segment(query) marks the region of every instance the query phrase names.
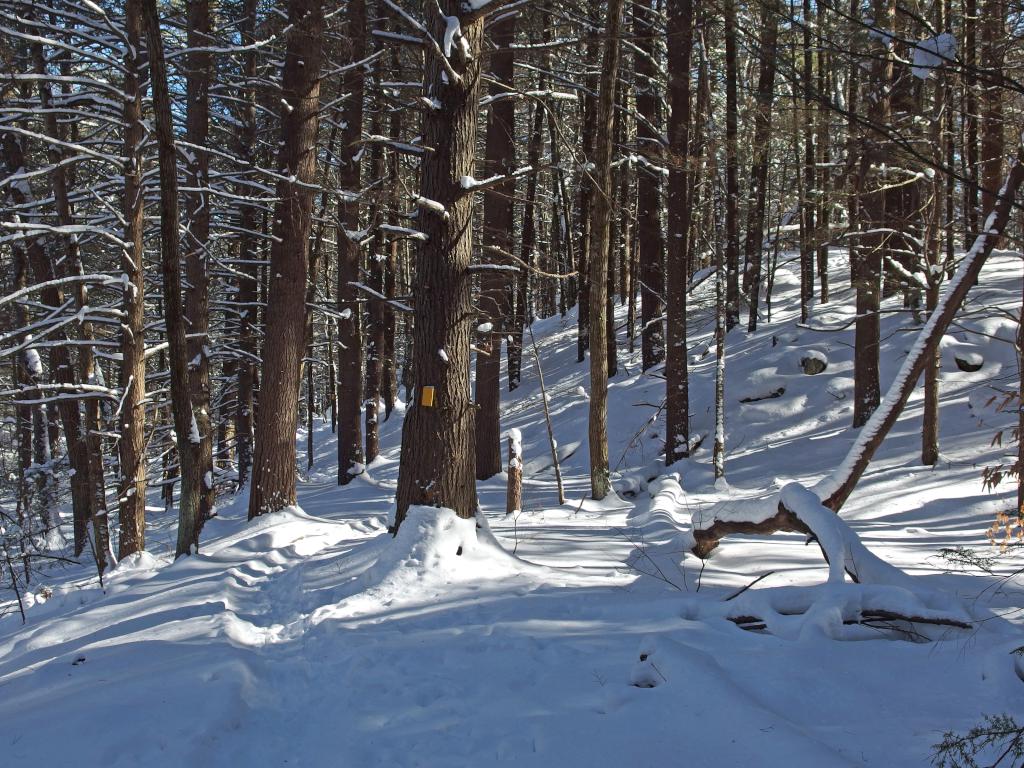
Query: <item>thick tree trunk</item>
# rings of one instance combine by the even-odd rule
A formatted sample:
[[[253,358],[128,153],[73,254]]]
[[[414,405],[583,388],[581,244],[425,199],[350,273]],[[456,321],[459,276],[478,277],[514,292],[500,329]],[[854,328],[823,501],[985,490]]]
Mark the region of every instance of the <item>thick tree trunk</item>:
[[[299,389],[305,343],[307,309],[305,299],[314,184],[316,172],[316,147],[324,18],[320,0],[290,0],[288,8],[289,27],[282,81],[281,146],[277,171],[285,177],[277,184],[274,233],[271,249],[270,268],[272,275],[267,305],[266,336],[274,342],[265,344],[261,361],[263,374],[255,442],[254,473],[248,511],[250,519],[296,503],[296,454],[295,443]]]
[[[428,49],[424,88],[441,104],[424,115],[424,144],[434,149],[422,157],[419,228],[428,238],[418,246],[416,269],[418,287],[413,334],[415,401],[409,404],[403,427],[395,528],[401,525],[411,504],[448,507],[464,518],[474,517],[477,507],[475,459],[475,419],[469,384],[470,344],[473,320],[470,265],[472,250],[472,195],[461,187],[462,176],[473,176],[479,101],[483,19],[477,18],[462,24],[453,39],[451,56],[444,59]],[[442,40],[451,18],[459,20],[461,0],[441,0],[438,12],[428,11],[428,29],[435,40]]]

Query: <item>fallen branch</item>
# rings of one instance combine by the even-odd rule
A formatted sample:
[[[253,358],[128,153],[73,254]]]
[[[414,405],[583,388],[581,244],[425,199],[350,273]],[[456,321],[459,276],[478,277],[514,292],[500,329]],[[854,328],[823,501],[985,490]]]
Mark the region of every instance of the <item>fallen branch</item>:
[[[923,624],[933,626],[941,626],[969,630],[973,626],[969,623],[950,618],[905,615],[882,609],[869,609],[862,610],[857,618],[843,619],[843,625],[861,625],[870,626],[870,622],[885,621],[900,621],[912,624]],[[767,621],[761,617],[749,615],[728,616],[727,620],[748,631],[760,631],[767,630]],[[807,611],[796,613],[787,613],[788,616],[803,616]]]

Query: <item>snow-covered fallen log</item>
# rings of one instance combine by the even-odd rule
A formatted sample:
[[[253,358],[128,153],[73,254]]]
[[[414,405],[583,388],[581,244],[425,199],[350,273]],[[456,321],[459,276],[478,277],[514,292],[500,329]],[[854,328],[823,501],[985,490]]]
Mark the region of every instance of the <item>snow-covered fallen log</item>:
[[[798,483],[789,483],[779,493],[779,509],[788,515],[787,524],[805,531],[816,540],[829,567],[829,575],[825,584],[809,587],[789,587],[742,591],[711,607],[700,607],[700,612],[729,620],[744,629],[775,632],[798,637],[813,633],[839,639],[854,639],[858,636],[852,626],[870,627],[872,631],[889,630],[917,640],[930,639],[919,625],[945,629],[969,629],[974,621],[955,597],[926,587],[909,575],[870,552],[850,526],[824,505],[814,493]]]

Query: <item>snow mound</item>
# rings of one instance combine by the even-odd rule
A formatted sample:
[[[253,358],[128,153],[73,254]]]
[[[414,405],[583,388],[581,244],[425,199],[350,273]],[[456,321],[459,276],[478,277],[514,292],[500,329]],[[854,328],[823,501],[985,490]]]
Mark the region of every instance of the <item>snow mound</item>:
[[[523,572],[532,566],[506,552],[492,535],[483,514],[471,519],[460,518],[452,509],[420,506],[412,506],[409,510],[395,538],[384,546],[378,559],[360,578],[360,584],[365,594],[388,604],[395,600],[427,596],[436,589],[459,583],[476,583]]]

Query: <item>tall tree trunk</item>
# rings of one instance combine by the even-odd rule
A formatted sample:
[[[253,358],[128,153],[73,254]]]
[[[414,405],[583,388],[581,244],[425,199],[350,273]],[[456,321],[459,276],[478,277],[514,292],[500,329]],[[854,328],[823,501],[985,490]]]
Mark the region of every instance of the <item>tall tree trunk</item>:
[[[754,123],[753,156],[751,178],[753,203],[749,206],[745,247],[745,255],[749,271],[747,283],[749,299],[748,333],[757,330],[759,296],[762,277],[762,257],[767,196],[768,170],[777,52],[778,18],[781,11],[776,0],[767,0],[762,4],[760,51],[760,63]]]
[[[212,67],[209,0],[190,0],[187,4],[187,44],[189,51],[186,57],[186,141],[202,149],[191,148],[186,154],[185,183],[189,188],[184,197],[186,279],[189,285],[185,298],[191,397],[200,439],[197,458],[201,475],[200,506],[194,537],[197,541],[203,525],[213,511],[215,496],[213,477],[210,374],[209,353],[211,342],[209,335],[209,282],[207,255],[210,228],[209,155],[206,149],[209,138],[209,92]]]
[[[801,321],[806,322],[809,311],[809,303],[814,297],[814,262],[817,251],[815,240],[815,203],[816,157],[814,137],[814,107],[812,30],[812,0],[803,0],[802,49],[802,69],[803,101],[801,115],[802,120],[803,160],[803,193],[800,204],[801,239],[800,243],[801,285]]]
[[[526,198],[524,206],[520,258],[526,263],[534,267],[540,267],[540,259],[537,247],[537,197],[539,181],[539,173],[531,173],[527,181]],[[509,356],[509,382],[510,390],[518,387],[521,378],[523,335],[526,324],[531,323],[533,318],[525,315],[525,294],[529,287],[530,275],[521,271],[517,277],[517,292],[524,294],[516,301],[516,316],[510,346],[517,349],[516,364],[513,368],[513,356]],[[539,165],[543,146],[544,110],[540,104],[535,104],[532,117],[532,126],[527,148],[527,164],[536,169]],[[536,304],[544,304],[539,287],[535,283],[534,295],[537,296]],[[543,79],[541,83],[541,91],[544,85]],[[514,379],[516,387],[512,386]]]
[[[70,483],[72,499],[74,532],[74,552],[77,558],[84,550],[88,540],[87,528],[93,518],[94,495],[91,491],[89,449],[83,429],[79,404],[71,399],[60,399],[55,406],[65,435],[69,461],[72,471]],[[49,283],[58,277],[53,261],[42,238],[30,239],[25,250],[36,283]],[[74,370],[68,345],[59,344],[50,348],[50,369],[55,382],[72,388],[76,383]],[[0,132],[6,169],[9,174],[24,173],[27,169],[22,145],[13,133]],[[41,291],[41,297],[48,306],[59,307],[65,303],[65,295],[60,286],[51,285]],[[11,185],[9,193],[14,204],[25,209],[31,201],[29,188],[24,185]]]
[[[862,130],[857,177],[861,234],[857,238],[858,243],[855,278],[857,319],[855,325],[853,427],[862,427],[880,402],[879,363],[880,331],[879,313],[882,285],[882,270],[890,239],[887,229],[892,216],[886,210],[888,200],[886,170],[887,164],[891,164],[890,149],[882,135],[869,129]],[[888,126],[892,117],[891,98],[893,74],[893,61],[891,48],[875,35],[869,35],[872,57],[870,71],[866,73],[863,102],[866,111],[878,125]],[[874,0],[874,23],[880,29],[893,30],[895,18],[895,5],[893,0]]]
[[[611,491],[607,433],[607,384],[608,370],[606,328],[608,253],[612,194],[611,160],[613,140],[613,121],[620,50],[621,19],[624,0],[610,0],[608,6],[598,103],[595,112],[596,144],[594,158],[590,251],[589,255],[590,363],[589,438],[591,486],[593,499],[602,499]]]
[[[315,439],[314,416],[316,412],[316,386],[313,362],[316,358],[315,345],[316,334],[315,317],[311,309],[307,309],[304,337],[304,345],[308,361],[304,363],[306,383],[306,467],[308,472],[313,469],[315,457]],[[316,226],[308,264],[308,277],[306,285],[305,302],[307,308],[311,308],[316,301],[319,278],[320,264],[326,260],[322,258],[324,248],[328,208],[331,195],[326,187],[321,190],[320,206],[316,218]],[[338,127],[333,123],[326,147],[326,157],[335,157],[335,143]],[[334,356],[328,347],[328,357]]]
[[[731,329],[739,323],[740,315],[739,270],[739,193],[737,136],[738,131],[737,80],[736,8],[734,0],[724,0],[725,30],[726,96],[726,167],[725,258],[726,280],[726,329]]]
[[[592,249],[594,215],[593,210],[595,203],[593,199],[595,179],[588,166],[593,155],[597,130],[597,100],[598,80],[593,66],[589,66],[582,103],[581,150],[584,166],[581,173],[579,196],[580,244],[578,250],[578,320],[577,361],[582,362],[590,345],[591,280],[592,270],[589,265]],[[585,44],[584,60],[589,63],[596,62],[599,54],[597,33],[592,28]],[[600,8],[599,0],[588,0],[588,15],[592,23]]]
[[[389,418],[395,406],[397,395],[396,362],[396,314],[392,304],[382,303],[384,330],[382,356],[382,395],[384,406],[384,421]],[[393,240],[387,244],[387,254],[384,266],[384,285],[383,292],[390,300],[396,297],[396,270],[398,269],[399,249],[403,241]],[[401,140],[403,125],[403,109],[392,110],[389,120],[389,135],[396,140]],[[388,163],[388,177],[392,186],[398,189],[401,169],[398,152],[391,152]]]
[[[502,340],[510,332],[509,274],[502,270],[485,270],[480,279],[480,322],[491,326],[481,337],[482,344],[476,356],[476,478],[485,480],[501,471],[502,463],[500,424],[500,369]],[[489,68],[495,79],[491,82],[490,95],[495,98],[489,105],[486,138],[485,176],[508,175],[514,170],[515,156],[514,133],[514,100],[499,97],[512,87],[514,62],[512,48],[515,31],[515,15],[509,14],[491,23],[489,31],[494,47],[489,59]],[[484,190],[483,230],[484,262],[501,263],[501,253],[512,253],[515,180],[509,179]]]
[[[981,209],[988,212],[993,207],[1003,179],[1003,166],[1005,150],[1003,93],[1004,89],[1004,62],[1006,42],[1006,0],[987,0],[983,5],[981,65],[985,72],[985,87],[982,93],[981,106],[981,148],[980,157]]]
[[[816,155],[818,167],[817,180],[818,191],[817,198],[817,266],[819,281],[819,303],[824,304],[830,300],[829,271],[829,244],[831,240],[830,228],[831,216],[830,181],[831,177],[829,133],[830,111],[822,108],[817,110],[816,133]],[[817,9],[817,43],[818,51],[817,84],[819,96],[823,98],[832,98],[831,87],[832,72],[830,55],[826,52],[824,27],[827,22],[826,7],[819,5]]]
[[[358,291],[351,283],[360,281],[360,245],[349,235],[360,230],[359,195],[361,184],[362,128],[363,120],[364,68],[359,66],[347,71],[344,84],[347,97],[343,115],[344,124],[339,155],[338,185],[343,192],[338,204],[342,212],[338,229],[337,310],[342,316],[338,325],[338,455],[338,485],[345,485],[364,470],[364,458],[361,422],[363,394],[361,313]],[[366,56],[366,0],[350,0],[346,10],[346,26],[351,45],[350,55],[353,61],[360,61]]]
[[[666,432],[665,461],[668,466],[689,454],[689,405],[687,327],[687,292],[689,269],[688,261],[691,212],[688,191],[692,172],[689,142],[691,79],[690,71],[693,42],[693,0],[668,0],[668,63],[670,107],[669,126],[669,143],[671,156],[668,200],[669,212],[667,274]]]
[[[660,99],[657,87],[655,52],[655,34],[656,0],[646,0],[633,5],[633,30],[636,41],[634,64],[636,73],[637,143],[639,153],[647,160],[637,170],[637,239],[641,308],[641,349],[642,371],[662,363],[665,355],[664,320],[664,236],[661,223],[662,199],[662,169],[665,159],[662,143],[659,105]]]
[[[42,42],[35,42],[32,47],[36,73],[40,76],[38,83],[39,100],[46,133],[55,139],[47,144],[47,158],[51,166],[49,176],[59,225],[70,229],[76,225],[72,208],[70,189],[73,185],[73,165],[65,164],[66,158],[60,142],[65,139],[65,126],[58,122],[47,70],[46,57]],[[98,398],[86,398],[83,403],[83,420],[82,432],[86,445],[86,459],[90,465],[87,479],[92,511],[90,521],[93,531],[92,547],[100,577],[106,568],[110,547],[104,485],[103,454],[100,437],[102,430]],[[78,370],[81,382],[85,384],[97,384],[97,369],[92,342],[93,336],[92,322],[82,319],[79,324]],[[65,236],[61,238],[64,248],[63,262],[71,275],[85,275],[77,236]],[[72,288],[76,307],[81,313],[90,305],[86,283],[80,282]],[[74,143],[76,126],[72,123],[70,141]]]
[[[382,388],[383,366],[386,327],[385,322],[385,302],[373,296],[369,302],[366,341],[366,371],[364,396],[365,462],[370,464],[379,454],[380,397]],[[367,274],[369,287],[380,296],[385,295],[385,274],[387,259],[383,230],[376,226],[367,260]],[[371,179],[380,180],[385,179],[385,168],[383,146],[377,142],[371,149]],[[379,102],[371,123],[371,132],[379,135],[381,128],[380,112],[383,104]],[[373,223],[378,224],[383,213],[382,206],[376,206],[372,214]]]
[[[181,482],[176,557],[198,552],[198,539],[201,475],[197,452],[200,440],[190,394],[186,334],[181,292],[182,280],[179,253],[179,217],[176,155],[172,122],[172,110],[156,0],[128,0],[140,3],[149,59],[151,88],[159,158],[160,180],[161,256],[164,310],[166,321],[171,381],[171,405],[179,462],[179,471]]]
[[[239,341],[240,357],[237,364],[237,403],[235,415],[235,427],[238,463],[238,489],[244,488],[249,478],[252,462],[253,445],[255,360],[258,350],[255,332],[258,310],[258,247],[255,235],[258,227],[256,208],[242,203],[239,208],[240,229],[239,240],[239,272],[237,280],[237,304],[240,311],[239,328]],[[246,50],[243,56],[243,102],[237,152],[246,167],[252,167],[256,161],[257,132],[256,91],[257,57],[255,31],[259,0],[245,0],[239,24],[241,41]],[[238,193],[243,196],[248,190],[240,185]]]
[[[725,348],[727,332],[726,271],[721,248],[715,248],[715,285],[716,307],[715,346],[716,373],[715,378],[715,434],[712,459],[714,477],[717,479],[725,476],[725,419],[726,415],[725,396],[725,381],[726,367]]]
[[[261,363],[263,374],[255,441],[254,474],[248,509],[249,519],[296,503],[296,457],[295,440],[300,380],[305,343],[306,315],[305,297],[316,163],[316,148],[324,19],[320,0],[290,0],[288,7],[289,28],[282,81],[281,145],[277,166],[282,179],[277,186],[270,268],[273,274],[267,304],[266,336],[274,341],[264,345]]]
[[[146,500],[145,423],[146,376],[144,325],[144,197],[143,174],[145,130],[142,113],[142,90],[139,76],[142,29],[137,3],[127,2],[125,27],[128,43],[125,55],[124,154],[127,160],[124,178],[124,197],[125,241],[131,248],[122,250],[121,267],[127,278],[123,302],[124,314],[121,347],[121,385],[124,391],[120,414],[120,438],[119,442],[120,480],[118,487],[120,532],[118,559],[145,549],[145,504]]]
[[[451,507],[460,517],[473,518],[477,508],[475,457],[475,419],[469,384],[471,327],[473,323],[470,264],[472,251],[472,195],[460,185],[461,176],[473,176],[483,33],[483,18],[465,19],[454,36],[451,56],[443,59],[428,48],[424,87],[441,104],[439,109],[428,110],[423,119],[424,144],[434,149],[422,157],[419,228],[428,238],[418,246],[416,269],[419,290],[415,306],[413,336],[415,402],[410,403],[403,426],[395,528],[401,525],[411,504]],[[429,31],[435,40],[443,39],[451,19],[460,20],[461,0],[441,0],[437,14],[429,10]]]
[[[942,270],[943,222],[946,182],[942,174],[937,173],[930,185],[931,199],[926,208],[927,215],[925,245],[926,274],[927,286],[925,293],[926,309],[930,315],[937,307]],[[937,347],[926,358],[923,377],[924,399],[922,425],[922,464],[932,467],[939,459],[939,375],[941,350]],[[935,100],[931,120],[930,145],[934,166],[939,167],[945,159],[945,128],[948,115],[946,100],[948,93],[948,79],[946,74],[940,72],[935,87]],[[936,10],[936,29],[946,29],[943,4],[938,4]],[[947,229],[952,222],[946,222]]]
[[[962,48],[965,67],[964,84],[964,119],[963,155],[967,180],[964,185],[964,248],[968,247],[978,233],[978,204],[979,166],[978,147],[977,50],[977,31],[978,15],[977,0],[964,0],[964,40]]]
[[[619,242],[624,221],[628,218],[625,209],[625,200],[619,195],[623,179],[628,177],[627,162],[622,162],[614,168],[612,175],[611,201],[607,258],[608,262],[606,293],[605,328],[607,364],[607,371],[609,378],[615,377],[618,370],[614,299],[617,285],[618,254],[624,251]],[[615,110],[613,122],[613,157],[615,144],[625,145],[623,110]]]

